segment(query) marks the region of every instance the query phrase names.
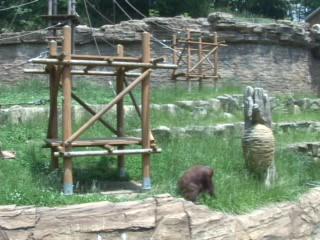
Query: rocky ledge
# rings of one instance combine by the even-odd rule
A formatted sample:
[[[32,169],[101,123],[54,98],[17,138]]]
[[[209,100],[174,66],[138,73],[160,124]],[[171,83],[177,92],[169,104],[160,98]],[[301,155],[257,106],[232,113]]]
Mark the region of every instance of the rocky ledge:
[[[301,240],[320,239],[320,189],[316,188],[302,196],[296,203],[281,203],[257,210],[245,215],[235,216],[212,211],[201,205],[195,205],[182,199],[177,199],[167,195],[162,195],[140,201],[135,201],[119,203],[101,202],[53,208],[24,206],[0,206],[0,239],[39,240],[49,239],[54,240],[102,239],[115,240],[125,239],[136,240],[148,239],[159,240],[195,239],[199,240],[218,239],[243,240],[256,239],[269,239],[286,240],[290,239]]]
[[[99,41],[104,42],[108,41],[117,42],[136,42],[141,40],[141,31],[149,31],[156,35],[161,39],[171,39],[171,34],[180,32],[183,33],[188,29],[201,30],[208,39],[216,31],[219,35],[219,39],[228,42],[246,42],[278,44],[283,44],[297,46],[311,47],[320,46],[320,26],[311,28],[307,24],[294,22],[286,20],[272,21],[271,20],[266,23],[255,23],[242,19],[237,18],[230,14],[216,12],[209,15],[208,18],[201,18],[195,19],[183,17],[164,18],[162,17],[153,17],[137,20],[124,21],[118,24],[112,25],[106,25],[93,29],[83,25],[79,25],[76,29],[76,44],[85,44],[93,42],[93,35]],[[0,34],[0,45],[24,43],[44,43],[47,31],[38,31],[33,33],[6,33]]]

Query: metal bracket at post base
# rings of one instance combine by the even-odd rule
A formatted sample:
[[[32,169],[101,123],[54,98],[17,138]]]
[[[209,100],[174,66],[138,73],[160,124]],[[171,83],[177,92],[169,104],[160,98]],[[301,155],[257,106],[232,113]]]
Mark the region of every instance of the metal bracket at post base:
[[[127,177],[127,172],[125,168],[120,168],[119,171],[119,177],[122,178],[123,178]]]
[[[64,195],[66,196],[73,195],[73,184],[64,184]]]
[[[151,190],[152,189],[151,178],[149,177],[145,177],[143,180],[143,190]]]

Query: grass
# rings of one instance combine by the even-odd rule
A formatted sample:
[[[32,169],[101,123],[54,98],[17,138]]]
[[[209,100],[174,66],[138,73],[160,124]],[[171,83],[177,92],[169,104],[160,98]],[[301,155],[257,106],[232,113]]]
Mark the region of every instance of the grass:
[[[49,100],[49,90],[47,81],[33,80],[29,81],[23,81],[15,86],[0,86],[0,105],[7,106],[5,105],[34,104],[40,103],[39,100]],[[225,94],[239,94],[242,92],[240,87],[223,87],[216,89],[209,86],[200,91],[195,86],[191,92],[186,91],[186,88],[178,84],[176,88],[172,86],[168,87],[162,87],[158,86],[152,93],[152,103],[164,104],[167,103],[173,103],[180,100],[187,100],[208,99]],[[114,93],[108,84],[106,83],[89,82],[84,80],[79,79],[79,80],[74,81],[74,92],[89,104],[106,104],[114,97]],[[134,94],[139,103],[140,97],[140,90],[135,90]],[[127,104],[131,104],[130,98],[126,96],[125,103]]]
[[[0,85],[0,105],[20,105],[18,104],[25,105],[38,103],[41,100],[48,100],[49,98],[49,91],[47,81],[31,80],[26,80],[14,86],[2,85]]]
[[[277,169],[280,177],[275,185],[271,189],[267,189],[248,174],[244,168],[241,147],[241,136],[220,137],[214,136],[199,136],[191,138],[157,139],[164,153],[155,155],[152,162],[153,176],[153,189],[142,197],[168,192],[174,196],[178,196],[176,185],[178,179],[186,169],[197,164],[213,166],[216,172],[215,181],[218,199],[213,199],[204,196],[200,201],[214,209],[232,213],[243,213],[270,203],[296,199],[299,195],[307,190],[306,183],[310,181],[320,181],[320,167],[306,156],[289,152],[285,148],[286,144],[305,141],[319,141],[319,133],[302,131],[289,131],[289,133],[276,133],[277,144],[276,159]],[[62,179],[60,171],[51,172],[49,150],[41,148],[42,142],[46,137],[46,119],[39,119],[39,121],[29,122],[17,125],[9,124],[0,126],[0,138],[5,150],[15,150],[17,154],[17,159],[13,161],[0,161],[0,204],[36,205],[41,206],[53,206],[105,200],[112,201],[122,201],[127,199],[120,199],[95,193],[84,195],[77,195],[66,197],[61,194]],[[152,125],[156,127],[162,125],[173,127],[181,127],[191,125],[211,125],[219,123],[242,121],[242,111],[237,111],[231,119],[225,119],[222,112],[195,118],[192,112],[180,110],[176,115],[154,110],[152,117]],[[93,180],[104,181],[117,178],[116,163],[115,158],[98,157],[94,158],[79,158],[74,160],[74,174],[76,179],[82,183],[90,185]],[[173,90],[162,86],[153,92],[153,103],[173,103],[179,100],[209,99],[224,94],[240,94],[242,89],[235,87],[220,88],[216,91],[209,88],[187,92],[185,88],[179,86]],[[46,99],[48,95],[48,88],[45,82],[29,81],[12,88],[1,88],[0,94],[0,104],[31,102],[41,98]],[[92,104],[106,103],[112,97],[112,93],[108,86],[103,87],[94,84],[86,85],[80,81],[76,84],[75,92]],[[310,112],[293,115],[275,111],[273,117],[274,122],[305,120],[319,120],[318,113]],[[135,156],[128,159],[127,166],[130,179],[141,180],[141,157]],[[102,137],[111,134],[98,124],[91,127],[84,137]],[[129,115],[126,128],[130,129],[139,128],[141,124],[133,117]],[[110,122],[114,122],[114,115],[109,115]]]
[[[241,150],[241,143],[240,136],[234,136],[223,138],[214,136],[210,137],[200,137],[173,139],[159,139],[159,143],[163,150],[162,154],[153,155],[153,190],[145,195],[149,196],[155,194],[168,192],[173,195],[177,196],[176,182],[185,170],[195,164],[201,164],[213,166],[216,172],[215,180],[218,198],[214,199],[203,197],[200,201],[212,208],[226,212],[235,213],[244,213],[269,203],[296,199],[299,195],[307,190],[305,183],[309,181],[320,181],[320,166],[315,164],[308,157],[288,152],[282,147],[289,143],[300,141],[309,141],[319,139],[319,134],[314,132],[308,133],[296,131],[285,134],[277,134],[277,167],[280,177],[276,185],[269,190],[248,175],[244,168]],[[16,125],[0,126],[0,138],[5,149],[17,151],[17,159],[13,161],[0,161],[0,204],[36,205],[41,206],[52,206],[87,202],[104,200],[117,201],[121,200],[99,194],[77,195],[66,197],[61,194],[61,174],[57,172],[51,172],[49,164],[49,150],[41,148],[42,141],[45,137],[46,120]],[[74,160],[75,177],[82,182],[91,183],[93,179],[103,181],[116,178],[116,162],[114,158],[96,157],[98,158],[79,158]],[[141,180],[141,157],[130,157],[127,162],[128,173],[131,179]],[[89,135],[102,135],[100,127],[92,128]]]
[[[233,15],[235,20],[242,22],[256,23],[263,24],[269,24],[274,23],[277,21],[274,19],[268,18],[255,14],[246,11],[240,12],[235,12],[228,8],[220,8],[216,9],[210,9],[210,12],[224,12],[229,13]]]
[[[319,112],[315,111],[305,111],[298,114],[294,114],[279,112],[275,112],[272,114],[272,118],[274,122],[286,122],[305,121],[319,121],[320,119]]]

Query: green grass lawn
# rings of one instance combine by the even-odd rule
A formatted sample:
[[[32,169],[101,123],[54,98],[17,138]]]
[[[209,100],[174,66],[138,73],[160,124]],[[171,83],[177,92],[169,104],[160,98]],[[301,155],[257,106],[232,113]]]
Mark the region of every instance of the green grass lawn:
[[[208,99],[225,94],[239,94],[243,91],[238,87],[223,87],[215,89],[209,86],[199,91],[197,86],[194,87],[191,92],[187,91],[185,86],[179,84],[175,86],[166,87],[156,86],[152,92],[152,103],[173,103],[180,100],[187,100]],[[49,100],[49,91],[48,82],[45,80],[41,81],[37,80],[26,80],[15,86],[0,86],[0,105],[31,104],[39,102],[39,100]],[[74,81],[74,92],[86,102],[90,104],[106,104],[114,97],[114,93],[107,83],[103,83],[91,82],[79,79]],[[138,86],[134,91],[134,94],[138,102],[140,101],[140,90]],[[126,96],[125,103],[127,104],[131,104],[130,98]]]
[[[267,189],[248,174],[244,168],[241,147],[241,136],[220,137],[222,136],[197,136],[189,138],[158,139],[158,143],[163,150],[161,154],[154,155],[152,159],[152,170],[153,190],[140,196],[144,197],[167,192],[178,197],[176,186],[177,181],[186,169],[197,164],[202,164],[214,167],[216,173],[215,180],[217,195],[217,199],[206,197],[201,198],[201,202],[214,209],[232,213],[243,213],[270,203],[296,199],[302,193],[308,189],[306,184],[310,181],[320,181],[320,166],[313,162],[309,157],[286,151],[286,144],[304,141],[319,141],[319,133],[302,130],[276,134],[277,143],[276,162],[279,175],[278,181],[271,189]],[[85,195],[63,196],[61,192],[62,182],[61,171],[52,172],[50,166],[50,154],[48,149],[41,148],[46,135],[47,119],[40,120],[16,125],[8,124],[0,126],[0,140],[5,150],[16,150],[18,159],[11,161],[0,161],[0,204],[36,205],[41,206],[52,206],[105,200],[116,201],[122,201],[128,199],[120,199],[95,193]],[[196,118],[191,112],[181,111],[176,115],[154,111],[152,115],[152,125],[156,127],[162,125],[173,127],[178,127],[200,125],[211,125],[219,123],[243,121],[242,111],[237,111],[231,119],[225,119],[222,112]],[[93,180],[104,181],[117,178],[116,163],[115,158],[98,157],[94,158],[82,158],[74,159],[74,174],[76,179],[82,183],[90,184]],[[241,88],[221,88],[217,90],[208,87],[201,91],[195,88],[192,92],[187,92],[185,88],[177,86],[177,88],[161,87],[153,90],[153,103],[173,103],[179,100],[209,99],[224,94],[241,94]],[[48,88],[45,82],[29,81],[15,87],[1,88],[0,94],[0,104],[28,103],[48,98]],[[86,85],[81,81],[76,84],[75,92],[89,103],[96,104],[105,103],[112,98],[112,92],[108,86],[103,87],[94,84]],[[274,111],[273,116],[273,122],[305,120],[319,120],[318,113],[310,112],[293,115]],[[130,179],[141,181],[141,157],[137,156],[128,157],[127,166]],[[83,137],[102,137],[111,135],[101,125],[97,123]],[[139,122],[134,116],[128,116],[126,126],[128,130],[141,127]],[[115,122],[115,118],[112,114],[108,117],[111,122]],[[125,102],[130,103],[128,97]],[[78,122],[75,129],[80,126]]]
[[[214,167],[216,172],[215,181],[218,199],[205,197],[200,200],[213,209],[234,213],[243,213],[272,202],[276,202],[296,199],[299,195],[307,190],[306,182],[320,180],[320,166],[312,162],[308,157],[286,151],[283,147],[288,143],[300,141],[310,141],[319,139],[319,134],[314,132],[308,133],[301,131],[276,135],[277,141],[276,163],[279,175],[279,179],[273,188],[268,189],[248,175],[243,165],[240,136],[232,136],[223,138],[215,136],[172,139],[157,139],[164,152],[152,156],[153,187],[152,191],[145,194],[144,197],[167,192],[178,197],[176,186],[177,181],[184,171],[195,164],[202,164]],[[0,161],[0,204],[38,205],[43,206],[61,205],[103,200],[118,201],[121,200],[99,194],[77,195],[66,197],[61,194],[61,175],[50,171],[50,165],[49,150],[41,148],[42,141],[45,137],[46,120],[16,125],[0,126],[0,138],[5,149],[17,151],[17,159],[13,161]],[[116,162],[114,158],[97,157],[95,158],[82,158],[74,159],[74,169],[77,180],[90,183],[93,179],[103,181],[116,178]],[[127,166],[130,179],[141,180],[141,160],[140,156],[128,157]],[[92,128],[88,135],[102,135],[100,127]]]

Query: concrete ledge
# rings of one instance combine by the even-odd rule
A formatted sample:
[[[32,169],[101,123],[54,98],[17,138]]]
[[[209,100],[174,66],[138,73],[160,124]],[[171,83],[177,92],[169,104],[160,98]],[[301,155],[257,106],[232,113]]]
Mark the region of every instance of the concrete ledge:
[[[213,211],[202,205],[195,205],[190,202],[172,197],[166,194],[157,196],[143,200],[118,203],[102,202],[84,204],[53,208],[37,208],[30,206],[0,206],[0,233],[1,239],[17,239],[21,240],[34,239],[39,240],[49,239],[54,240],[79,239],[106,239],[110,240],[129,239],[152,239],[157,240],[164,239],[168,240],[187,239],[203,240],[212,239],[248,240],[271,239],[286,240],[290,239],[303,240],[320,239],[320,188],[315,188],[301,196],[297,202],[276,204],[260,209],[244,215],[231,215]]]

